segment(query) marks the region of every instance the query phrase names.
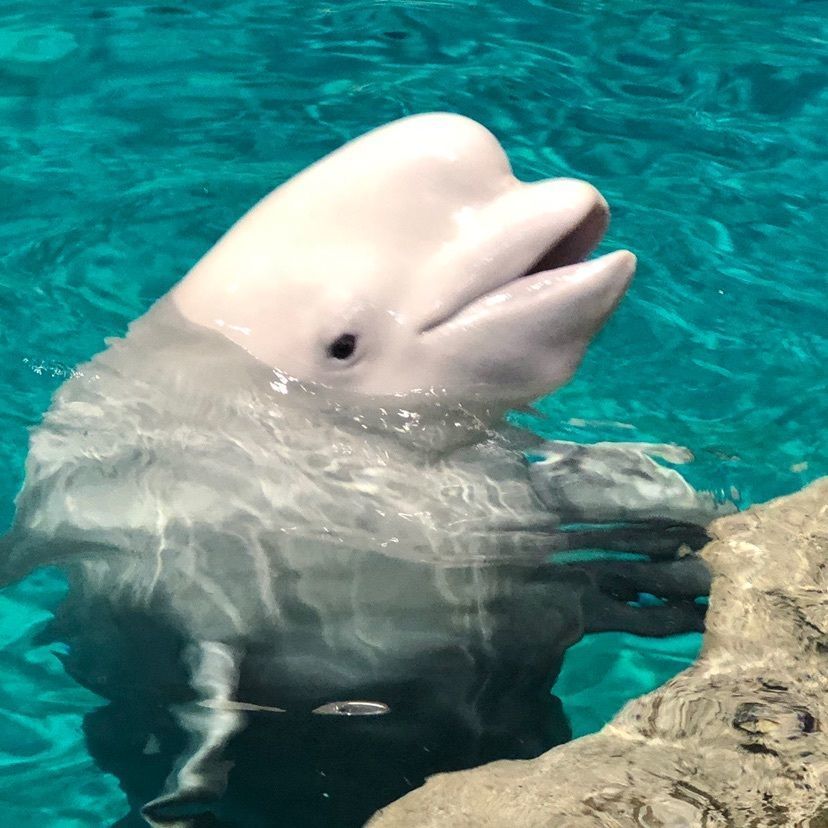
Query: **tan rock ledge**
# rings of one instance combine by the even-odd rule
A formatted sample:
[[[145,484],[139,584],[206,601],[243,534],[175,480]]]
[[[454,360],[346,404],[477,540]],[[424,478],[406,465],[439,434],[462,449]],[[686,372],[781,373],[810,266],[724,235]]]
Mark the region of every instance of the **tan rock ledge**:
[[[710,529],[714,540],[702,551],[714,574],[704,646],[698,662],[656,691],[629,703],[602,731],[556,748],[532,761],[500,761],[476,769],[431,777],[425,785],[382,810],[370,822],[371,828],[429,828],[439,826],[486,828],[579,828],[583,826],[638,826],[728,828],[776,826],[810,828],[828,828],[828,477],[800,492],[716,521]]]

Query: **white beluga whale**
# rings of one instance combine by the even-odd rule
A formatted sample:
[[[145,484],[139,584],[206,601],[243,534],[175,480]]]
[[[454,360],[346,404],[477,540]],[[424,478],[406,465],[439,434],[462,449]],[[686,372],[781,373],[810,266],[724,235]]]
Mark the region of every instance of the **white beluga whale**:
[[[592,185],[564,178],[529,184],[517,181],[497,140],[482,126],[458,115],[432,114],[403,119],[353,141],[276,189],[237,223],[175,288],[63,385],[33,436],[14,524],[4,543],[2,567],[7,581],[46,563],[61,566],[71,585],[51,632],[68,644],[68,672],[109,701],[85,721],[89,747],[101,767],[119,775],[132,808],[123,825],[142,817],[157,825],[355,825],[433,772],[498,757],[534,755],[567,735],[565,722],[549,690],[565,648],[591,630],[622,629],[659,635],[699,627],[700,615],[692,599],[706,590],[706,573],[692,556],[675,556],[681,544],[699,545],[709,518],[726,507],[688,485],[672,466],[688,459],[677,446],[549,443],[507,429],[501,415],[566,382],[631,282],[636,258],[625,250],[590,259],[608,224],[608,205]],[[594,548],[640,552],[651,560],[563,565],[549,561],[557,551]],[[666,598],[665,605],[644,610],[628,603],[641,590]]]

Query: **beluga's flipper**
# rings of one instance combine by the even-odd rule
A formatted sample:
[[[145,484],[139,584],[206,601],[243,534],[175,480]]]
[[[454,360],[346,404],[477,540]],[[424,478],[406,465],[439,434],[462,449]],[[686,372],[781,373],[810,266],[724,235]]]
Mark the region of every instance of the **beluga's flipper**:
[[[193,647],[189,655],[192,672],[191,684],[198,696],[195,703],[182,706],[176,713],[180,726],[190,734],[190,746],[167,781],[166,793],[142,806],[142,815],[150,825],[166,828],[193,828],[204,823],[203,818],[210,814],[212,805],[225,791],[230,764],[222,757],[228,740],[241,729],[245,722],[244,706],[235,704],[232,699],[237,687],[239,664],[238,654],[229,646],[216,642],[203,642]]]
[[[530,453],[529,475],[537,495],[563,524],[598,525],[642,525],[660,527],[668,544],[675,549],[683,526],[687,529],[689,545],[698,546],[691,540],[716,517],[735,511],[733,502],[718,502],[713,494],[694,489],[677,470],[659,463],[656,457],[676,466],[692,460],[692,454],[686,449],[670,445],[603,442],[585,445],[563,441],[551,441]],[[651,554],[647,548],[641,548],[642,553]]]

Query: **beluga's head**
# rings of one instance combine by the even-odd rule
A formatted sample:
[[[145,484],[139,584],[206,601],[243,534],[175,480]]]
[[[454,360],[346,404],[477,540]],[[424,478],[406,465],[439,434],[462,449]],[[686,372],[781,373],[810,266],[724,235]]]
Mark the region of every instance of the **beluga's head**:
[[[514,178],[506,155],[494,136],[478,123],[454,114],[426,114],[399,120],[352,141],[275,190],[251,210],[196,265],[171,294],[172,302],[189,321],[218,331],[264,364],[300,380],[368,395],[399,395],[428,390],[460,400],[479,398],[505,406],[524,403],[567,382],[578,365],[587,346],[624,294],[635,269],[635,256],[624,250],[589,260],[608,223],[608,205],[597,190],[585,182],[561,178],[526,184]]]

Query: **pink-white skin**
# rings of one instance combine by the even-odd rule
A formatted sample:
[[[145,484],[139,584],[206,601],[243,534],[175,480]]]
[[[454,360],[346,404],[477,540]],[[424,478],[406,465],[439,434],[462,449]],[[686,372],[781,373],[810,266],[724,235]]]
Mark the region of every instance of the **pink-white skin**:
[[[586,261],[604,234],[609,214],[605,198],[587,182],[564,178],[524,184],[515,178],[500,143],[483,126],[462,116],[438,113],[414,116],[389,124],[349,143],[285,183],[256,205],[199,261],[170,295],[175,306],[190,322],[216,330],[267,365],[299,379],[373,395],[435,390],[460,398],[475,395],[506,403],[526,401],[566,383],[580,363],[587,345],[623,296],[635,270],[635,256],[623,250]],[[344,335],[355,349],[335,348]]]

